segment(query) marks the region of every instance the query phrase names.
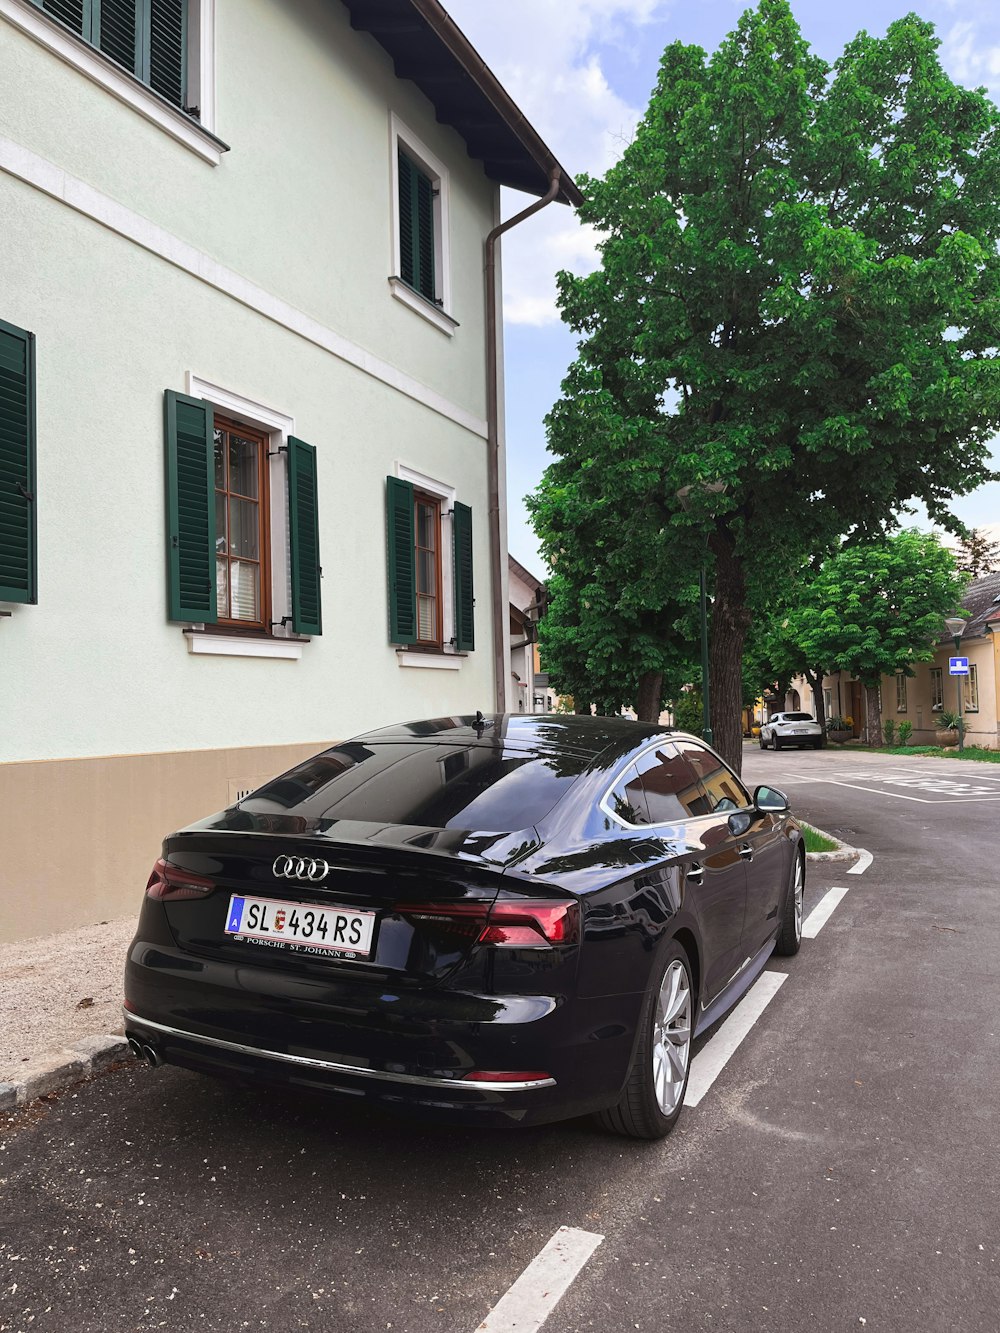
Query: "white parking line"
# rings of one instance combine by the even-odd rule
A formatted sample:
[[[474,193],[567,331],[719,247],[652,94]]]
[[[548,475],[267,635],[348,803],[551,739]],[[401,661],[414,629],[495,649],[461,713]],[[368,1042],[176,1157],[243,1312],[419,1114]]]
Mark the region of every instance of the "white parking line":
[[[693,1062],[684,1101],[685,1106],[697,1106],[705,1095],[771,1000],[787,979],[786,974],[764,971],[745,997],[708,1042],[701,1049]]]
[[[477,1328],[476,1333],[535,1333],[543,1324],[587,1261],[604,1239],[603,1235],[563,1226],[553,1236]]]
[[[859,854],[859,858],[856,864],[845,872],[847,873],[857,875],[863,874],[872,863],[874,859],[873,855],[865,849],[857,848]]]
[[[849,890],[843,887],[834,887],[827,892],[803,923],[802,932],[802,937],[811,939],[816,937],[835,909]]]

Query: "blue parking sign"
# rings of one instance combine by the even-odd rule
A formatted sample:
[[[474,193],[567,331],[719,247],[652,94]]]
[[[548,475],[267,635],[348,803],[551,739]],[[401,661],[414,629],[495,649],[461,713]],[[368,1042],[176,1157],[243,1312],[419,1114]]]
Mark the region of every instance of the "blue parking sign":
[[[969,674],[969,661],[968,657],[953,656],[949,658],[949,674],[953,676]]]

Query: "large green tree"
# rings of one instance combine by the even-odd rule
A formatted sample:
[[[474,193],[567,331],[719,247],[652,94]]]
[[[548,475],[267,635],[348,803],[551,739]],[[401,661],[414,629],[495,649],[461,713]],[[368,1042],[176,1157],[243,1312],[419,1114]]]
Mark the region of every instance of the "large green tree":
[[[713,55],[678,42],[666,50],[648,111],[621,159],[603,179],[583,178],[582,217],[600,233],[601,267],[586,277],[559,275],[562,316],[579,335],[579,353],[547,422],[553,460],[532,502],[536,528],[553,567],[579,585],[601,583],[609,551],[618,562],[613,587],[627,590],[623,561],[643,584],[643,600],[654,613],[706,555],[713,583],[711,658],[713,723],[718,747],[733,766],[740,767],[740,673],[752,586],[782,579],[807,556],[831,550],[843,533],[881,534],[907,499],[920,498],[933,518],[950,527],[949,500],[989,478],[988,442],[1000,423],[1000,115],[983,93],[958,87],[941,69],[933,27],[913,14],[892,24],[884,38],[860,34],[831,69],[808,50],[786,0],[761,0]],[[722,497],[703,488],[722,480],[728,486]],[[688,510],[675,497],[688,486]]]
[[[844,545],[803,585],[796,601],[781,617],[779,637],[801,661],[821,665],[828,671],[847,670],[866,687],[865,733],[871,744],[880,744],[882,735],[880,686],[883,675],[912,674],[915,663],[931,659],[944,629],[944,618],[958,609],[967,578],[957,567],[954,556],[933,535],[907,529],[886,540]]]

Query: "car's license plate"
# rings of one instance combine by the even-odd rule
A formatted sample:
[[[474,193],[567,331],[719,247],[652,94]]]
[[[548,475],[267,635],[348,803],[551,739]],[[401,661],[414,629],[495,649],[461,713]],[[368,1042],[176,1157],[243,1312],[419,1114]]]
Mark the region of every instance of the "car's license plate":
[[[224,933],[254,944],[303,952],[337,953],[349,957],[367,957],[371,950],[375,913],[340,907],[323,907],[316,905],[231,895]]]

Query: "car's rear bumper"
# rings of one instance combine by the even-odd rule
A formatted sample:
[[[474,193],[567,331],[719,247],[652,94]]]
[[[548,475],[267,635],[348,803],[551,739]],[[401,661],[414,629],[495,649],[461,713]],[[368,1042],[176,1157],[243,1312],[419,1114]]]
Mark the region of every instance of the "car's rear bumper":
[[[125,1034],[152,1048],[160,1060],[208,1073],[241,1076],[319,1090],[356,1102],[366,1101],[493,1125],[538,1123],[582,1114],[614,1102],[625,1079],[641,996],[607,997],[582,1003],[565,996],[487,996],[439,987],[409,990],[366,981],[350,988],[275,973],[274,969],[197,959],[181,951],[135,941],[126,966]],[[467,1081],[471,1071],[528,1072],[545,1078]]]

